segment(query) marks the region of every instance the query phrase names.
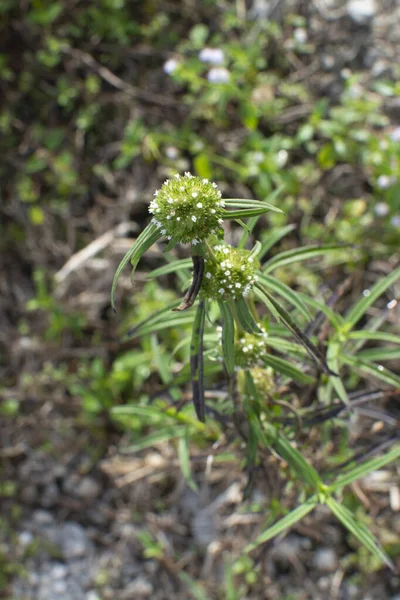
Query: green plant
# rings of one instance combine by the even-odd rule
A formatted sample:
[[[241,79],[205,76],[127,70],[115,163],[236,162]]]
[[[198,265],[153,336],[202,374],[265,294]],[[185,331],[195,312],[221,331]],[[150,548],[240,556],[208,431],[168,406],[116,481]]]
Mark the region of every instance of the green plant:
[[[343,488],[376,468],[400,457],[400,447],[396,445],[381,457],[357,464],[327,483],[307,459],[290,441],[290,430],[279,424],[277,407],[290,406],[290,394],[283,392],[297,385],[317,387],[318,393],[329,403],[334,392],[343,404],[327,406],[337,412],[351,409],[346,383],[363,372],[378,378],[390,386],[399,387],[400,377],[375,362],[399,357],[399,348],[391,346],[361,351],[361,346],[367,339],[399,345],[400,339],[392,334],[377,331],[385,320],[376,316],[363,330],[354,330],[371,305],[400,277],[400,267],[377,283],[343,316],[331,309],[322,301],[294,291],[273,275],[273,271],[308,259],[325,257],[338,252],[346,253],[347,249],[339,245],[313,246],[293,249],[276,254],[262,265],[261,261],[273,243],[285,234],[285,229],[270,233],[272,240],[263,244],[257,240],[251,252],[244,247],[261,214],[278,209],[273,205],[253,200],[223,199],[214,184],[188,173],[165,183],[150,205],[150,210],[155,216],[123,259],[115,275],[112,291],[113,306],[117,282],[123,268],[131,261],[134,270],[145,251],[160,238],[167,236],[166,253],[179,243],[189,243],[191,258],[172,261],[150,273],[150,277],[159,277],[170,273],[185,274],[184,281],[189,278],[189,266],[193,264],[193,276],[183,301],[178,305],[160,310],[127,333],[138,337],[191,323],[192,333],[188,341],[190,368],[182,368],[182,378],[175,379],[174,387],[191,378],[194,407],[200,421],[205,421],[204,375],[213,378],[223,371],[228,381],[228,406],[220,414],[219,427],[223,426],[222,414],[229,415],[247,446],[247,469],[256,464],[263,449],[270,448],[288,463],[294,476],[303,482],[303,490],[297,507],[263,532],[244,551],[249,553],[308,514],[319,504],[325,504],[346,528],[377,558],[391,566],[391,561],[368,529],[337,497]],[[190,470],[190,441],[201,434],[210,440],[218,436],[217,420],[209,425],[197,424],[186,409],[164,408],[160,414],[155,406],[131,405],[114,409],[113,413],[119,420],[135,414],[162,424],[168,417],[171,421],[140,442],[140,449],[164,439],[180,439],[179,453],[182,470],[191,487],[195,486]],[[326,356],[319,344],[304,332],[304,326],[310,327],[310,309],[316,309],[330,326]],[[220,226],[225,219],[233,219],[244,229],[237,248],[224,244]],[[214,329],[219,311],[222,327]],[[296,420],[308,417],[294,410]],[[206,321],[215,332],[207,333]],[[214,408],[208,414],[216,416],[219,410]]]

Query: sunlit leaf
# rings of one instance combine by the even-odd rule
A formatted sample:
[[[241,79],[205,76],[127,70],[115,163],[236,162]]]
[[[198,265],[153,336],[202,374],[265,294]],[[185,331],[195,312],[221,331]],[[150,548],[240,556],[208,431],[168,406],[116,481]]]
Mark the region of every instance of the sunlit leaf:
[[[234,319],[229,304],[221,301],[222,302],[218,302],[223,323],[222,326],[222,347],[225,367],[229,375],[233,375],[235,363],[234,326]]]
[[[264,275],[272,271],[272,270],[298,262],[326,255],[327,255],[333,252],[346,250],[346,246],[335,244],[336,245],[313,246],[309,246],[287,250],[276,255],[267,261],[262,268]]]

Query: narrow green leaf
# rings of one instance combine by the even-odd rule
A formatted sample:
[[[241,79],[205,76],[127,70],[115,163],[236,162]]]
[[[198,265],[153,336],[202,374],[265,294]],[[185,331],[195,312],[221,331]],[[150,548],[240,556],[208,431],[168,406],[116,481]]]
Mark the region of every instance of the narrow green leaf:
[[[371,348],[358,352],[356,356],[362,360],[375,361],[396,360],[400,359],[400,348],[376,347],[378,348]]]
[[[179,438],[178,447],[178,456],[182,473],[188,485],[193,491],[197,491],[197,486],[192,476],[190,462],[190,446],[189,429],[190,428],[186,427],[184,436]]]
[[[363,372],[373,376],[388,384],[397,388],[400,388],[400,377],[389,370],[383,366],[368,362],[368,361],[359,359],[357,356],[353,357],[348,356],[347,354],[341,355],[341,360],[345,363],[358,369]]]
[[[250,208],[230,211],[224,210],[222,214],[222,218],[227,220],[228,219],[238,219],[252,217],[259,216],[269,211],[261,206],[256,208]]]
[[[264,209],[263,212],[271,211],[276,212],[283,214],[283,211],[275,206],[266,202],[257,200],[249,199],[224,199],[225,205],[226,207],[240,209]]]
[[[382,456],[373,458],[355,467],[346,473],[338,477],[336,481],[329,486],[329,491],[334,491],[344,487],[357,480],[365,476],[371,472],[375,471],[396,460],[400,457],[400,446],[399,444]]]
[[[290,289],[290,287],[283,283],[278,280],[274,277],[263,274],[259,276],[259,279],[266,288],[271,291],[274,292],[283,298],[288,302],[294,306],[302,315],[308,321],[310,317],[310,313],[304,304],[301,298],[297,293]]]
[[[204,376],[204,352],[203,343],[205,316],[206,310],[205,300],[201,300],[198,304],[192,331],[190,351],[190,366],[192,385],[193,397],[193,401],[197,416],[201,422],[205,422]]]
[[[172,376],[170,366],[170,362],[168,354],[162,351],[156,335],[153,333],[150,337],[152,351],[156,366],[157,370],[164,385],[168,385],[172,380]]]
[[[183,571],[178,572],[178,576],[181,580],[187,587],[194,600],[211,600],[209,596],[203,591],[199,584],[194,581],[188,574]]]
[[[345,527],[376,557],[394,571],[393,563],[386,554],[378,541],[364,524],[354,518],[354,517],[350,511],[331,497],[326,499],[326,503],[332,512]]]
[[[249,220],[246,225],[245,229],[242,234],[240,241],[238,245],[238,248],[242,249],[246,247],[245,246],[249,237],[249,235],[253,230],[259,219],[259,216],[254,216],[249,219]]]
[[[131,261],[133,267],[132,272],[133,273],[140,258],[156,241],[162,237],[161,231],[153,223],[149,223],[145,229],[140,234],[130,249],[125,255],[118,267],[115,273],[111,291],[111,304],[114,311],[115,309],[115,294],[119,278],[126,265]]]
[[[259,256],[260,261],[276,243],[286,235],[295,229],[297,227],[293,224],[289,225],[282,227],[278,228],[271,231],[266,239],[262,244],[262,247]]]
[[[157,332],[172,327],[183,327],[192,323],[194,319],[194,315],[192,311],[176,313],[171,311],[170,305],[168,308],[164,309],[136,326],[127,332],[125,336],[126,340],[128,338],[142,336],[150,333]],[[174,302],[173,307],[176,307],[178,303]]]
[[[239,322],[243,329],[249,333],[261,333],[261,330],[257,324],[251,312],[247,302],[245,298],[241,297],[238,301],[237,299],[234,304]]]
[[[281,432],[271,425],[267,423],[264,424],[266,437],[269,443],[278,453],[295,471],[300,478],[315,489],[319,489],[321,487],[322,483],[318,473],[314,468]]]
[[[319,350],[294,322],[290,315],[269,293],[264,287],[257,285],[255,288],[257,296],[263,301],[275,317],[285,325],[305,348],[311,357],[320,367],[324,373],[331,375],[336,375],[329,368],[326,363],[325,358]]]
[[[312,511],[316,507],[318,503],[314,496],[299,506],[272,526],[258,536],[255,541],[246,546],[243,552],[247,554],[249,553],[262,544],[268,541],[294,525]]]
[[[229,375],[233,375],[235,363],[234,328],[234,318],[228,303],[219,301],[218,303],[223,323],[222,326],[222,347],[225,366]]]
[[[332,245],[316,246],[307,246],[293,249],[282,252],[276,255],[266,262],[263,268],[263,273],[266,274],[277,268],[298,262],[326,255],[332,252],[348,249],[348,247],[337,244]]]
[[[384,332],[377,332],[366,330],[358,330],[350,332],[347,336],[349,340],[354,340],[381,341],[397,344],[400,344],[400,336]]]
[[[284,359],[268,354],[263,356],[262,360],[265,366],[268,366],[272,368],[277,372],[282,374],[300,383],[307,384],[312,383],[316,380],[293,365],[288,361]]]
[[[338,342],[336,338],[332,338],[328,345],[327,352],[327,363],[329,367],[333,372],[338,373],[340,369],[339,360],[339,355],[341,355],[342,348],[340,343]],[[348,405],[350,401],[345,388],[342,381],[339,377],[331,377],[330,382],[333,388],[336,392],[338,396],[341,401]]]
[[[120,450],[123,453],[127,453],[136,452],[147,448],[152,447],[159,443],[178,438],[184,435],[185,429],[180,425],[172,425],[167,427],[162,427],[148,435],[140,438],[140,440],[134,444],[126,447],[121,447]]]
[[[337,332],[341,328],[344,323],[344,321],[341,315],[335,313],[332,309],[322,302],[303,293],[299,292],[298,294],[305,304],[306,304],[317,310],[318,312],[322,312],[327,318]]]
[[[367,293],[365,291],[363,296],[348,312],[345,316],[345,321],[348,327],[351,328],[356,324],[369,308],[396,280],[400,278],[400,267],[395,269],[388,275],[376,283]]]
[[[172,262],[167,264],[153,270],[147,275],[147,279],[152,279],[161,276],[179,271],[185,270],[190,270],[192,267],[192,259],[191,258],[187,259],[175,260]]]

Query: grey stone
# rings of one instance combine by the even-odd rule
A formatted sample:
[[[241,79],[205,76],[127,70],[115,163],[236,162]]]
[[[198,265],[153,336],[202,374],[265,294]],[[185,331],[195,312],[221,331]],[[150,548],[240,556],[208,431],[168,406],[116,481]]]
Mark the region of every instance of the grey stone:
[[[74,522],[66,522],[62,527],[60,531],[60,538],[63,556],[68,560],[79,558],[85,555],[87,551],[89,543],[85,531],[82,526]]]
[[[82,479],[78,485],[77,490],[76,488],[76,493],[79,497],[90,500],[95,498],[99,495],[101,491],[101,487],[96,480],[91,477],[87,476]]]
[[[320,548],[316,550],[313,559],[313,563],[314,567],[320,571],[330,573],[335,572],[338,567],[338,559],[336,554],[333,549],[329,548]]]
[[[51,513],[47,511],[43,510],[36,510],[33,514],[33,521],[39,526],[48,526],[53,524],[54,523],[54,519]]]
[[[128,600],[140,598],[148,598],[152,595],[153,591],[153,586],[147,580],[142,577],[139,577],[132,582],[122,591],[121,596],[121,600]]]

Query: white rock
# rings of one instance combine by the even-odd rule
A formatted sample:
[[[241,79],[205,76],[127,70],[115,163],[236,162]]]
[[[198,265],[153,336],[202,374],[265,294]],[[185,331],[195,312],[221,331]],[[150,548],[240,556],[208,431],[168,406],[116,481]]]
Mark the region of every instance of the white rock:
[[[347,6],[347,11],[349,16],[352,20],[358,24],[365,24],[369,22],[375,16],[377,9],[375,0],[349,0]]]

